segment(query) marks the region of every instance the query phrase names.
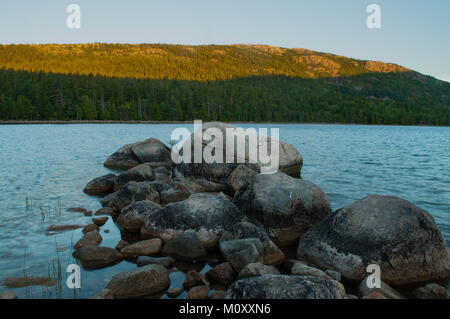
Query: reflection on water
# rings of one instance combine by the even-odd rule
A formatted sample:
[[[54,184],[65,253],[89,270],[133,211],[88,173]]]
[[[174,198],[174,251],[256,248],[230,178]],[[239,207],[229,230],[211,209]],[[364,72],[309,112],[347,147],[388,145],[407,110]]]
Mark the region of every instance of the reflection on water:
[[[89,298],[103,289],[112,276],[119,272],[135,268],[135,264],[126,261],[114,266],[98,270],[82,272],[82,289],[77,291],[67,289],[65,267],[73,262],[72,247],[82,234],[80,229],[51,236],[45,236],[46,227],[53,224],[87,224],[92,220],[81,213],[67,212],[66,208],[79,206],[94,211],[101,207],[97,198],[86,195],[82,191],[87,182],[93,178],[110,172],[102,165],[107,156],[125,144],[154,137],[168,144],[172,130],[180,125],[110,124],[98,125],[16,125],[0,126],[0,204],[0,281],[7,277],[28,275],[60,277],[59,286],[50,288],[35,287],[14,289],[20,297],[41,298]],[[431,212],[449,245],[450,237],[450,128],[428,127],[394,127],[339,125],[286,125],[254,125],[258,127],[280,127],[280,138],[296,146],[304,158],[303,178],[310,180],[319,185],[327,194],[334,210],[370,194],[392,194],[409,200]],[[114,247],[120,239],[120,232],[110,219],[102,228],[103,246]],[[180,287],[185,275],[179,271],[171,273],[171,287]],[[211,267],[207,264],[200,270],[204,273]],[[0,291],[6,290],[0,285]]]

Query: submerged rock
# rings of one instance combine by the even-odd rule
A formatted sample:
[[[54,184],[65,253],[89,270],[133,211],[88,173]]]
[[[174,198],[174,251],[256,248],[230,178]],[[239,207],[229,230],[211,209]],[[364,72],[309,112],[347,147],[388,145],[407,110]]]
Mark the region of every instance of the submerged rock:
[[[117,220],[117,223],[121,231],[128,233],[140,233],[143,223],[146,217],[153,212],[161,208],[161,206],[149,200],[146,200],[133,203],[127,207],[123,208]]]
[[[387,284],[400,285],[442,278],[447,278],[450,274],[450,254],[439,230],[430,214],[424,210],[405,200],[391,196],[371,195],[337,211],[315,226],[302,236],[298,248],[298,258],[303,258],[325,269],[330,269],[338,271],[346,278],[353,281],[361,281],[366,275],[366,267],[371,264],[376,264],[380,266],[383,279]]]
[[[144,141],[126,145],[121,148],[113,154],[105,161],[104,166],[114,169],[121,169],[119,170],[129,169],[143,163],[149,163],[152,168],[163,166],[168,168],[172,167],[171,152],[167,146],[157,139],[152,138]]]
[[[98,218],[93,218],[92,220],[94,224],[98,226],[102,226],[108,221],[109,217],[96,217]]]
[[[190,262],[203,260],[206,256],[206,251],[201,241],[197,237],[194,233],[188,232],[168,241],[165,245],[162,250],[162,254],[166,256],[170,256],[178,260]]]
[[[221,242],[219,246],[220,251],[227,261],[231,263],[235,271],[238,273],[246,266],[251,263],[260,262],[262,261],[263,246],[260,240],[255,238],[250,238],[246,239],[241,239]]]
[[[323,191],[317,186],[310,182],[305,180],[293,178],[281,172],[271,175],[259,174],[255,176],[250,184],[244,192],[237,192],[233,201],[244,213],[248,217],[250,221],[255,223],[264,227],[271,239],[277,244],[281,246],[285,246],[296,243],[302,234],[306,232],[310,227],[323,219],[331,212],[330,203]]]
[[[212,249],[217,247],[220,236],[225,227],[240,221],[243,215],[235,205],[222,194],[217,195],[200,193],[191,195],[189,198],[181,202],[172,203],[167,205],[161,209],[153,212],[147,216],[141,230],[141,236],[144,238],[161,238],[165,243],[187,232],[194,233],[206,249]]]
[[[119,262],[122,258],[120,253],[116,249],[108,247],[90,246],[86,246],[79,249],[74,252],[74,257],[79,259],[84,269],[90,270],[104,268],[115,264]]]
[[[95,230],[97,231],[99,230],[99,226],[95,225],[97,224],[92,223],[87,225],[83,228],[82,233],[85,234],[86,234],[90,232]]]
[[[111,216],[115,215],[114,210],[109,207],[102,207],[96,211],[94,215],[97,216],[101,216],[105,215],[107,216]]]
[[[47,236],[54,235],[63,232],[70,231],[85,227],[86,226],[80,225],[52,225],[47,228],[46,233]]]
[[[264,275],[261,276],[243,279],[237,281],[231,285],[226,294],[226,299],[344,299],[346,295],[343,286],[336,281],[328,280],[310,276],[282,275]]]
[[[94,229],[84,234],[84,235],[74,246],[75,249],[79,249],[86,246],[94,246],[99,245],[102,241],[103,239],[98,230]]]
[[[9,291],[5,291],[1,293],[0,294],[0,300],[11,300],[18,299],[17,294],[15,292]]]
[[[5,287],[10,288],[19,288],[33,286],[52,286],[56,285],[56,281],[52,278],[48,277],[42,277],[29,276],[25,277],[13,277],[4,279],[2,283]]]
[[[113,174],[109,174],[93,179],[86,186],[83,191],[87,194],[92,195],[104,195],[113,192],[113,188],[117,178],[117,176]]]
[[[141,164],[132,168],[121,174],[116,178],[113,189],[114,192],[117,191],[129,182],[131,181],[140,182],[149,181],[153,181],[155,178],[150,164]]]
[[[111,291],[115,299],[131,298],[135,298],[154,295],[168,289],[170,285],[170,280],[168,271],[161,265],[152,264],[118,274],[113,277],[106,287]]]

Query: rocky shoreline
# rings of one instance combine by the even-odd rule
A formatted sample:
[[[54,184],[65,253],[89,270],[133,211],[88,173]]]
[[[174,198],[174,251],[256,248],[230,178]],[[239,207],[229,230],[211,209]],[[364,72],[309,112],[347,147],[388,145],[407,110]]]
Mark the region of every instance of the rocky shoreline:
[[[259,174],[258,167],[247,164],[174,164],[171,159],[171,150],[158,139],[151,139],[124,146],[109,157],[103,165],[120,172],[95,178],[85,186],[84,193],[101,197],[102,208],[96,212],[91,224],[83,228],[83,237],[74,246],[74,255],[85,269],[100,269],[126,260],[136,263],[136,269],[116,274],[102,291],[92,298],[103,299],[137,298],[165,294],[174,299],[186,290],[188,299],[285,299],[356,299],[450,298],[444,286],[450,277],[450,253],[431,215],[408,201],[392,196],[370,195],[348,206],[332,212],[328,198],[318,186],[301,178],[302,156],[293,146],[285,142],[280,142],[280,171],[272,175]],[[102,239],[99,230],[109,218],[113,218],[122,232],[122,238],[115,248],[101,246]],[[187,264],[186,277],[182,286],[170,289],[170,275],[178,261]],[[369,274],[366,269],[371,263],[380,266],[381,288],[368,288],[366,282]],[[204,276],[196,270],[195,263],[209,261],[212,267]],[[222,123],[208,123],[204,128],[215,127],[223,131],[229,126]],[[212,254],[220,256],[212,264],[211,259]],[[58,231],[57,226],[48,231]]]

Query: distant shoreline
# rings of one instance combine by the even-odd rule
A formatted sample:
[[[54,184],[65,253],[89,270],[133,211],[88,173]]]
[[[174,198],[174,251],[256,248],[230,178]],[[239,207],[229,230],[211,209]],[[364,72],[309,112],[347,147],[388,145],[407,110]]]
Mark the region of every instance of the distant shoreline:
[[[59,120],[51,121],[41,121],[19,120],[0,121],[0,125],[53,125],[82,124],[193,124],[193,121],[123,121],[101,120],[81,120],[63,121]],[[423,124],[413,125],[391,124],[377,124],[355,123],[338,123],[316,122],[258,122],[250,121],[246,122],[236,121],[232,121],[230,122],[222,122],[229,124],[291,124],[314,125],[342,125],[375,126],[388,126],[421,127],[450,127],[445,125],[433,125]],[[212,120],[207,122],[213,122]]]

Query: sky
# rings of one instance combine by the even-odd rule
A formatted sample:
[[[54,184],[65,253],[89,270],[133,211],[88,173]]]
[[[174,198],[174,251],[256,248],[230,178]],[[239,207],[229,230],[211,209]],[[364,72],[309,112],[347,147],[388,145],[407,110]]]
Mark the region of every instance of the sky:
[[[129,0],[125,1],[113,0],[18,0],[10,1],[2,0],[0,4],[0,43],[90,43],[94,42],[125,43],[213,44],[264,44],[289,48],[303,48],[342,55],[347,57],[395,63],[431,76],[450,82],[450,0],[444,0],[226,0]],[[378,4],[381,9],[381,29],[369,29],[365,23],[369,15],[366,11],[369,4]],[[68,29],[66,22],[69,15],[66,11],[69,4],[78,4],[81,9],[81,29]]]

